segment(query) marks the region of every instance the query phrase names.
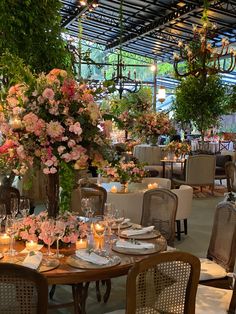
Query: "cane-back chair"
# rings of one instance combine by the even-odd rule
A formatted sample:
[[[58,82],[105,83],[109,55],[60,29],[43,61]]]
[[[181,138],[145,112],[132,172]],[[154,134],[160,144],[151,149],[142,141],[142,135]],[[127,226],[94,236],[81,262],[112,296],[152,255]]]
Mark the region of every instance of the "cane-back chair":
[[[227,186],[228,192],[236,192],[236,163],[234,162],[227,162],[225,165],[225,169],[227,180]]]
[[[14,264],[4,263],[0,263],[0,314],[17,314],[21,313],[28,314],[47,314],[48,294],[48,286],[46,278],[42,275],[36,271],[26,267]]]
[[[166,238],[168,245],[173,245],[175,236],[175,222],[178,203],[178,199],[176,195],[170,191],[166,189],[152,189],[144,193],[143,200],[142,216],[141,221],[141,225],[146,226],[151,226],[151,225],[155,226],[155,229],[159,230],[164,237]]]

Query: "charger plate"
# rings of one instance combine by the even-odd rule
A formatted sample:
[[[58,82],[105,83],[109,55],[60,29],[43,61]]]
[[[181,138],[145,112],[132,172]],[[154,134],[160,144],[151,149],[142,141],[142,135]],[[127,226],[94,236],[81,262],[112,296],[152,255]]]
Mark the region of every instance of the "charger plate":
[[[154,243],[154,248],[146,249],[135,249],[119,247],[116,246],[116,243],[114,243],[112,247],[112,250],[118,253],[124,254],[135,255],[147,255],[156,253],[162,251],[162,246],[157,243]]]
[[[142,240],[146,240],[153,239],[157,238],[161,236],[161,233],[157,230],[153,230],[153,231],[142,234],[140,234],[129,236],[124,235],[120,234],[121,239],[122,238],[129,239]]]
[[[109,262],[105,265],[99,265],[88,262],[79,258],[74,254],[74,255],[69,256],[66,261],[70,266],[77,268],[91,270],[101,269],[110,268],[119,265],[121,261],[121,258],[118,256],[113,256],[109,257]]]
[[[132,226],[132,223],[130,222],[124,224],[120,224],[120,229],[124,229],[129,228]],[[116,224],[110,228],[113,230],[117,230],[118,228],[118,224]]]

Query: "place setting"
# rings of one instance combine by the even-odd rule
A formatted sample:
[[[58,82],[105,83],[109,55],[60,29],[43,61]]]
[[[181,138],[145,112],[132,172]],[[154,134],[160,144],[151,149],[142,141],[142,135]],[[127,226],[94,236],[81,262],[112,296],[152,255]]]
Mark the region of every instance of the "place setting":
[[[154,239],[160,237],[161,235],[159,231],[154,229],[154,226],[142,227],[141,225],[133,224],[132,223],[132,227],[126,230],[122,230],[119,235],[121,238],[130,239],[141,240],[145,240]]]

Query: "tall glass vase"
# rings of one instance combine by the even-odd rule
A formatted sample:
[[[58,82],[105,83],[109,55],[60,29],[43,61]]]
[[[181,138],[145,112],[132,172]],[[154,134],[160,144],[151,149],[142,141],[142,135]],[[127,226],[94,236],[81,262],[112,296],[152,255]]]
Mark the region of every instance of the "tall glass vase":
[[[47,191],[48,205],[48,216],[51,217],[56,217],[59,212],[59,173],[58,171],[54,174],[49,174],[48,177]]]

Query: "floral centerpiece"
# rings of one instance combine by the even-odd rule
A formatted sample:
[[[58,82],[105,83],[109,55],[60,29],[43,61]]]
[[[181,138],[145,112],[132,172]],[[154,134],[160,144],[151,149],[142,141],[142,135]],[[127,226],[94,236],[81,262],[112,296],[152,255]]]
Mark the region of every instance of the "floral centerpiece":
[[[183,143],[175,141],[171,141],[166,147],[165,150],[172,153],[177,157],[179,157],[188,153],[191,151],[191,146],[187,143],[183,142]]]
[[[94,100],[94,92],[86,84],[78,82],[65,71],[58,69],[53,69],[48,75],[41,74],[29,84],[21,83],[11,87],[8,91],[5,99],[0,106],[0,131],[8,144],[10,140],[11,145],[7,148],[5,143],[5,155],[8,155],[12,164],[12,170],[17,175],[24,175],[28,169],[32,169],[36,165],[43,168],[43,172],[48,175],[49,182],[47,193],[49,201],[49,216],[55,216],[59,209],[59,185],[62,189],[60,196],[61,197],[60,208],[63,211],[69,210],[70,198],[74,183],[75,170],[84,169],[90,164],[97,166],[102,166],[104,162],[103,155],[105,142],[105,138],[99,124],[102,118],[98,106]]]
[[[148,112],[139,116],[136,120],[135,126],[135,130],[139,135],[140,137],[145,138],[145,139],[153,144],[156,144],[158,136],[162,134],[167,134],[171,129],[171,124],[169,119],[167,115],[163,113],[157,112]]]
[[[46,244],[48,244],[48,235],[47,231],[48,225],[48,214],[45,210],[38,215],[33,215],[26,217],[21,220],[18,220],[17,225],[18,223],[18,232],[16,236],[17,239],[21,240],[39,242],[37,241],[42,241]],[[78,222],[77,217],[66,211],[60,218],[65,224],[65,231],[64,236],[60,239],[64,243],[75,243],[78,238],[84,238],[87,233],[87,225],[83,222]],[[51,224],[50,227],[51,229]]]
[[[142,178],[146,176],[145,170],[143,169],[143,165],[136,163],[133,161],[125,161],[122,157],[115,165],[111,165],[107,166],[102,169],[98,170],[102,175],[103,176],[108,178],[112,181],[118,181],[122,184],[124,184],[130,182],[140,182]]]

